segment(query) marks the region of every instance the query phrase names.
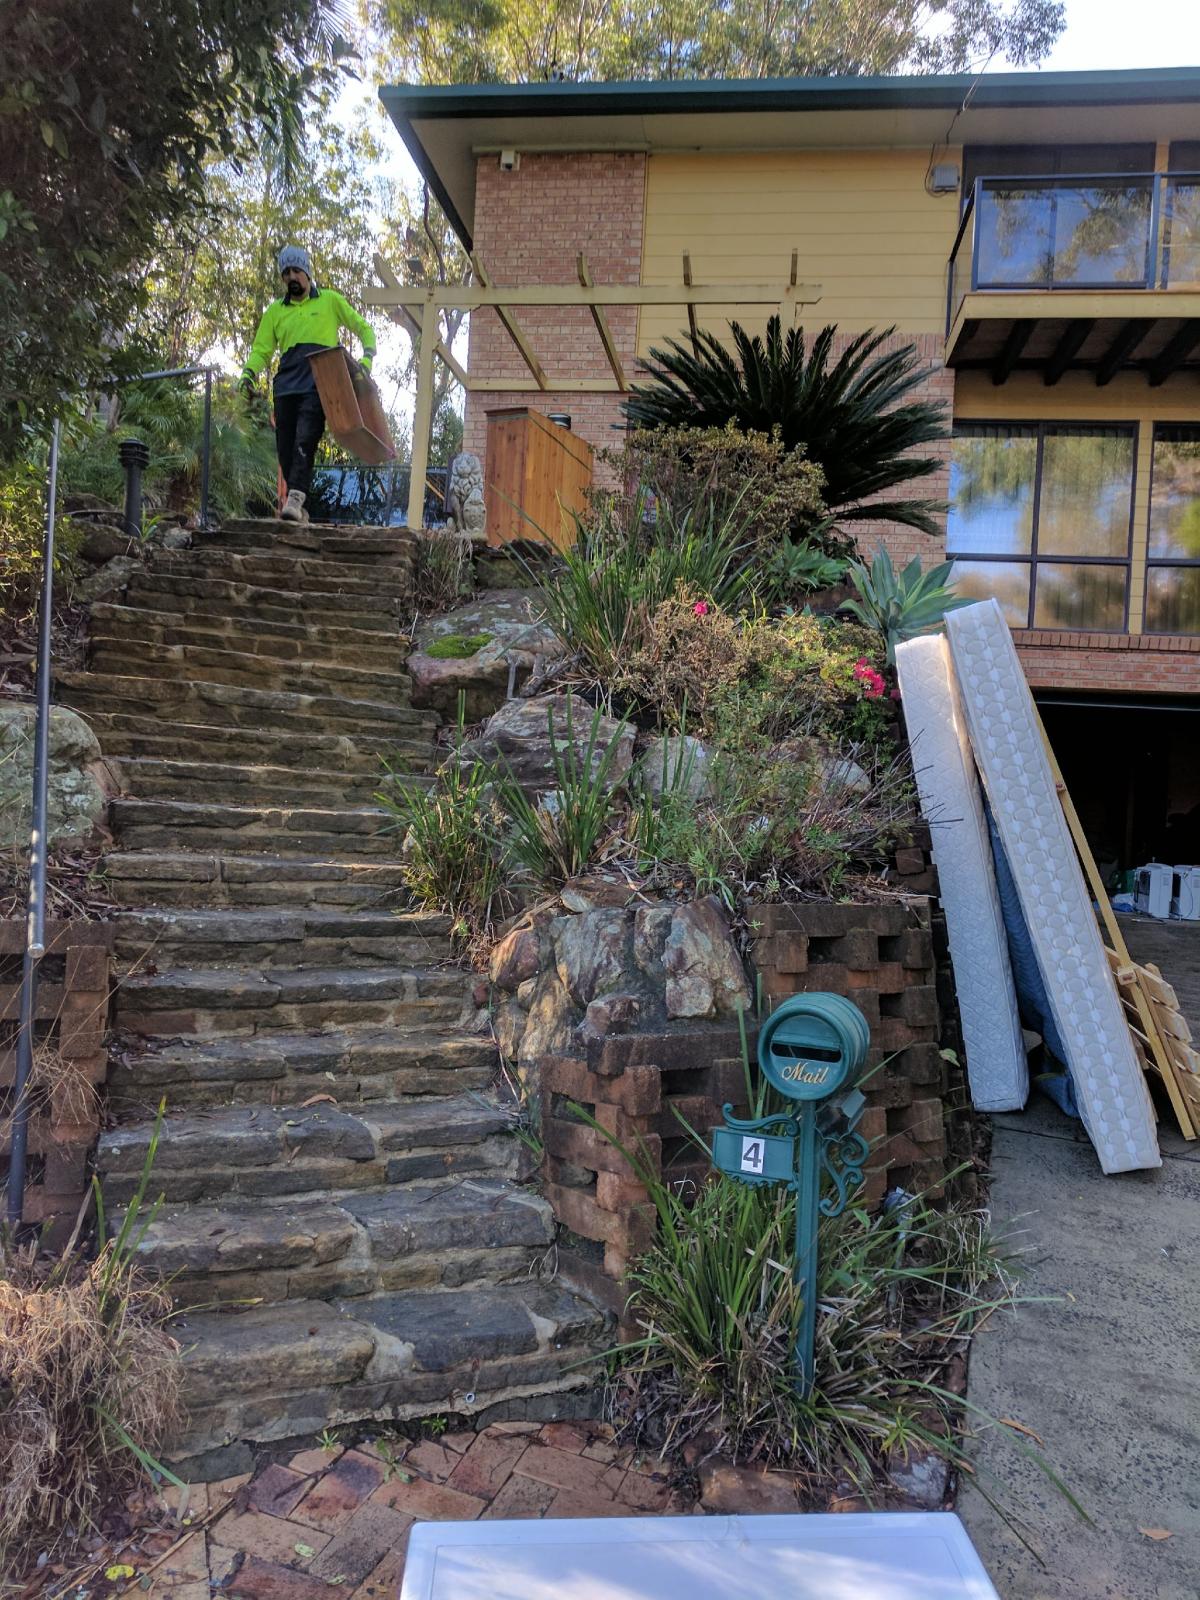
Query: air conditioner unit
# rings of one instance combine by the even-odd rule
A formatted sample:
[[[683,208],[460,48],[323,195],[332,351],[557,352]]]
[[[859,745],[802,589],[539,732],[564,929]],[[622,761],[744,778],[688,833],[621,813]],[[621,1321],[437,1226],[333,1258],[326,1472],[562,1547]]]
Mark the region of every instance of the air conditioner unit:
[[[1182,920],[1193,920],[1200,921],[1200,866],[1190,865],[1180,865],[1175,867],[1174,878],[1175,887],[1171,905],[1171,915]]]
[[[1165,919],[1170,917],[1174,882],[1174,869],[1168,864],[1152,862],[1135,870],[1134,891],[1135,908],[1140,913]]]

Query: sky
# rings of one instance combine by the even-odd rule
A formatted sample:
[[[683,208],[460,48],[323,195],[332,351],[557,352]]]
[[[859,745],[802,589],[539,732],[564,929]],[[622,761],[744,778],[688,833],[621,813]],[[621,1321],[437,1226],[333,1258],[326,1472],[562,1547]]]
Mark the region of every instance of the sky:
[[[1062,71],[1200,65],[1200,6],[1189,0],[1106,0],[1067,0],[1067,28],[1041,69]],[[402,393],[395,377],[407,349],[407,337],[379,316],[376,323],[380,334],[380,377],[384,379],[384,399],[404,416],[411,414],[411,397]],[[380,119],[381,138],[389,151],[388,170],[415,194],[420,189],[416,169],[390,122]],[[375,91],[361,84],[347,89],[341,101],[348,118],[362,102],[375,100]],[[996,61],[990,70],[1007,70],[1007,63]],[[465,332],[460,338],[460,355],[465,354]]]

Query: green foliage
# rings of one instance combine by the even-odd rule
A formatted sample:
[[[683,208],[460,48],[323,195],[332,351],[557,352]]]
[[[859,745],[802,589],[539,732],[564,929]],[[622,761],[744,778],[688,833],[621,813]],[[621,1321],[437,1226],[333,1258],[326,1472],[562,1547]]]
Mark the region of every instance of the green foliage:
[[[35,454],[0,470],[0,610],[8,611],[26,605],[40,581],[46,514],[46,463]],[[68,517],[58,516],[55,532],[55,571],[67,570],[82,538],[82,529]]]
[[[203,435],[203,393],[184,382],[164,380],[151,384],[123,386],[107,414],[77,425],[69,434],[62,452],[61,478],[64,491],[95,495],[116,505],[122,502],[124,478],[117,451],[123,439],[138,438],[148,445],[151,459],[142,481],[149,506],[173,511],[196,510],[199,504]],[[277,471],[274,435],[263,414],[250,415],[238,396],[226,385],[216,384],[213,391],[209,488],[211,512],[220,517],[244,516],[250,509],[274,504]]]
[[[938,470],[938,458],[913,454],[921,446],[948,437],[942,405],[908,398],[927,375],[911,343],[880,352],[895,330],[867,331],[851,337],[841,355],[831,361],[837,326],[826,325],[807,348],[803,329],[791,328],[785,338],[779,316],[769,318],[765,340],[731,322],[732,351],[707,330],[698,333],[697,346],[671,339],[665,349],[653,349],[646,365],[652,381],[636,386],[623,408],[635,428],[723,428],[731,423],[744,432],[779,436],[786,451],[801,449],[824,476],[823,500],[841,521],[888,518],[932,534],[940,532],[935,517],[946,509],[937,501],[888,499],[881,505],[861,502]]]
[[[494,775],[486,764],[463,755],[461,713],[457,757],[442,764],[429,787],[388,768],[388,780],[375,799],[391,816],[390,829],[402,836],[401,869],[404,882],[418,907],[451,913],[460,932],[472,932],[487,925],[493,902],[503,883],[492,783]]]
[[[621,452],[606,452],[606,459],[620,482],[639,485],[681,510],[701,503],[711,504],[720,517],[736,512],[747,538],[765,550],[775,550],[785,538],[806,538],[820,543],[831,538],[831,520],[825,517],[820,469],[806,459],[802,450],[786,450],[778,431],[766,434],[740,432],[732,422],[723,427],[639,429],[628,435]]]
[[[0,458],[12,459],[33,431],[73,405],[84,388],[104,388],[115,370],[138,371],[148,352],[137,348],[132,333],[148,294],[146,272],[163,242],[209,214],[206,189],[211,161],[234,161],[265,142],[279,151],[285,172],[296,149],[300,113],[311,92],[333,80],[336,64],[346,53],[341,0],[301,0],[291,7],[184,0],[172,5],[132,7],[123,0],[44,0],[36,5],[7,4],[0,9]]]
[[[958,596],[949,581],[954,562],[944,563],[922,572],[920,558],[915,558],[897,575],[886,547],[880,545],[869,569],[860,562],[850,564],[850,576],[860,598],[845,601],[844,607],[866,627],[874,631],[886,645],[886,657],[889,664],[894,664],[896,647],[899,643],[937,629],[948,611],[973,603],[970,598]]]
[[[470,636],[453,634],[442,636],[427,646],[424,653],[435,659],[467,659],[476,654],[491,641],[491,635],[485,634]]]
[[[716,7],[678,0],[600,9],[584,0],[516,0],[478,5],[456,0],[368,0],[367,19],[382,36],[390,78],[430,83],[540,81],[559,75],[572,80],[782,77],[792,75],[845,75],[966,71],[1001,56],[1014,66],[1037,63],[1046,56],[1065,26],[1064,5],[1054,0],[928,0],[865,0],[853,5],[827,0],[766,13],[743,0]]]
[[[702,792],[692,795],[686,780],[673,778],[656,802],[644,795],[633,819],[631,851],[640,871],[664,888],[685,884],[697,894],[716,893],[732,909],[744,898],[763,900],[815,894],[827,897],[840,893],[852,867],[867,868],[882,860],[910,826],[912,803],[907,769],[900,761],[850,746],[834,760],[808,741],[795,740],[774,749],[717,750],[708,762]]]
[[[539,597],[548,625],[596,681],[611,684],[620,680],[625,663],[640,644],[649,616],[679,590],[697,593],[713,604],[734,605],[750,593],[752,552],[738,500],[726,508],[704,501],[681,508],[663,500],[652,511],[644,491],[629,500],[613,500],[601,505],[587,522],[575,516],[576,542],[564,550],[547,576],[531,574],[541,585]]]
[[[763,560],[757,583],[758,593],[766,604],[792,603],[811,593],[841,584],[846,575],[848,564],[846,557],[830,557],[815,543],[787,541],[781,544]]]
[[[554,775],[554,789],[535,804],[512,775],[502,769],[496,773],[497,795],[511,825],[507,848],[507,859],[524,875],[541,885],[560,885],[587,867],[597,846],[608,830],[614,810],[612,771],[622,735],[619,727],[606,745],[600,745],[601,710],[594,710],[587,740],[581,751],[576,745],[573,698],[568,696],[564,737],[560,738],[555,728],[553,706],[547,709],[547,723]]]

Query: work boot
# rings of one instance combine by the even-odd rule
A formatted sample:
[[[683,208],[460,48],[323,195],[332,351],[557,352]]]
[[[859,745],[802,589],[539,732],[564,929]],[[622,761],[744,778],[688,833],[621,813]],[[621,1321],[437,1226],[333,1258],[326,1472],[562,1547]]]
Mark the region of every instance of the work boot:
[[[280,513],[281,519],[296,522],[307,522],[309,518],[305,506],[306,495],[302,492],[293,490],[288,493],[286,502]]]

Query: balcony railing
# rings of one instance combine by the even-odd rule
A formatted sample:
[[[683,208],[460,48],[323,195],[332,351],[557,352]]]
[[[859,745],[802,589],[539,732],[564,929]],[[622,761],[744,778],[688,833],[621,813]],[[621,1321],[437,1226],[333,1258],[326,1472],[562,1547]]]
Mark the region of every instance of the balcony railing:
[[[967,291],[1154,289],[1200,286],[1200,174],[1106,174],[1044,177],[979,177],[967,202],[948,264],[947,334]]]

